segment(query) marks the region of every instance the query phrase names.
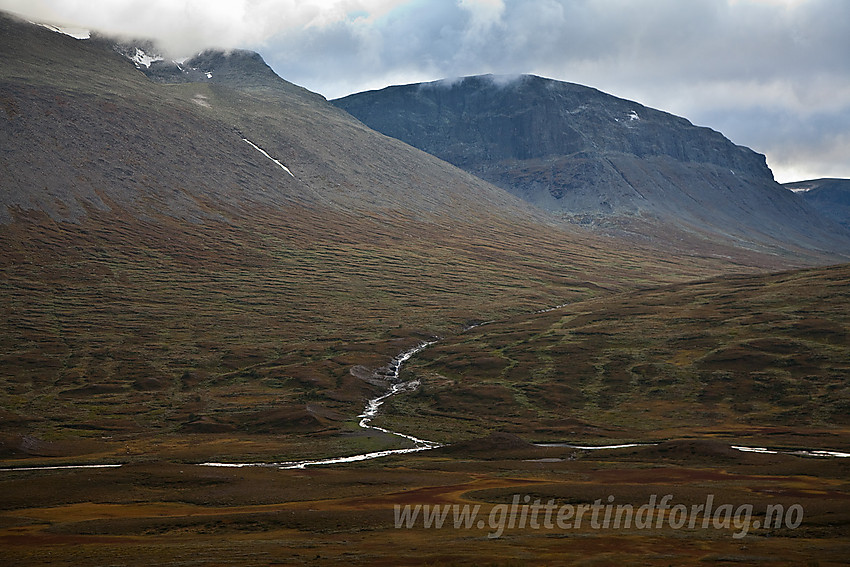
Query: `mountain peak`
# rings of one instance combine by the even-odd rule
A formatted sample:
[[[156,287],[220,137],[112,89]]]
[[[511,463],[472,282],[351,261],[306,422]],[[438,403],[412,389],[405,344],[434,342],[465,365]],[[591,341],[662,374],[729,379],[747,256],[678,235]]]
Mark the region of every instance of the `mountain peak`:
[[[636,155],[640,157],[667,156],[678,161],[719,165],[742,174],[773,180],[763,155],[736,145],[714,130],[694,125],[686,119],[602,92],[594,88],[532,75],[478,75],[467,77],[393,87],[338,99],[335,103],[378,130],[431,152],[457,165],[486,156],[490,159],[540,159],[583,152],[603,152]],[[448,148],[444,136],[451,136]]]
[[[227,83],[233,86],[266,86],[280,82],[282,79],[268,66],[259,53],[247,50],[213,50],[204,51],[184,62],[184,66],[202,73],[205,78],[215,82]]]
[[[849,235],[838,226],[826,228],[830,223],[775,181],[763,155],[735,143],[713,129],[697,126],[684,118],[581,85],[530,75],[508,76],[480,75],[425,83],[404,85],[351,95],[332,102],[367,125],[454,164],[567,221],[655,240],[679,241],[682,235],[671,236],[671,230],[770,250],[803,243],[813,248],[846,249]]]
[[[185,60],[175,60],[165,57],[155,45],[148,41],[119,41],[98,38],[117,52],[133,62],[135,66],[152,80],[165,83],[209,82],[244,88],[278,86],[283,81],[265,62],[260,54],[249,50],[231,50],[207,49]]]

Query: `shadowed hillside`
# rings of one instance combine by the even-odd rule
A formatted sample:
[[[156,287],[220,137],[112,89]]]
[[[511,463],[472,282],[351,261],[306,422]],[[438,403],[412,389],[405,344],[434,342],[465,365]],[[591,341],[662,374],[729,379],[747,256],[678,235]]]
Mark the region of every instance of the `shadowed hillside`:
[[[783,184],[786,188],[796,191],[809,205],[817,210],[823,215],[842,225],[846,228],[850,228],[850,180],[844,179],[827,178]]]

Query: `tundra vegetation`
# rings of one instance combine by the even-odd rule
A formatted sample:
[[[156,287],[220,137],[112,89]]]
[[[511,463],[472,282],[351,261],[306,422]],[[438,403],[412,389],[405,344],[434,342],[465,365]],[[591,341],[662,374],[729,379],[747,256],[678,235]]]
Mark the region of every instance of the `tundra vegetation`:
[[[253,54],[199,55],[200,72],[184,82],[153,82],[103,40],[79,40],[0,16],[0,458],[0,547],[5,564],[24,565],[515,564],[584,564],[701,565],[715,562],[841,565],[850,553],[850,459],[796,454],[805,448],[848,452],[849,273],[845,257],[826,249],[753,247],[671,231],[669,239],[600,232],[552,217],[481,179],[372,130],[318,96],[279,79]],[[395,506],[478,505],[483,519],[519,495],[563,506],[593,506],[597,500],[640,507],[653,495],[673,495],[675,504],[752,506],[752,529],[718,528],[595,529],[589,522],[571,530],[505,527],[495,539],[488,525],[396,528]],[[405,363],[398,379],[421,382],[419,389],[387,398],[371,424],[443,444],[441,448],[353,463],[282,470],[274,466],[211,467],[202,463],[273,463],[410,447],[409,440],[358,425],[364,405],[387,390],[392,357],[435,336],[438,341]],[[766,524],[765,509],[803,507],[800,526]],[[600,451],[570,447],[637,443],[642,445]],[[775,452],[742,452],[732,446],[765,447]],[[100,468],[45,468],[119,464]]]

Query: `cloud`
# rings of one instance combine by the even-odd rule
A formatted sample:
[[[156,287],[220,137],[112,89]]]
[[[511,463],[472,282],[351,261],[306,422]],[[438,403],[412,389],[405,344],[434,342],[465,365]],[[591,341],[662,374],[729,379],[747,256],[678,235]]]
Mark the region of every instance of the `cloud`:
[[[583,84],[683,116],[696,123],[716,128],[735,141],[765,153],[777,172],[815,171],[850,177],[850,166],[840,152],[847,149],[847,140],[832,125],[846,125],[850,106],[850,39],[845,26],[850,19],[850,2],[839,0],[477,0],[183,0],[0,0],[3,9],[127,35],[157,37],[173,54],[185,56],[208,46],[255,48],[282,77],[332,98],[388,85],[488,73],[503,75],[530,73]]]
[[[468,30],[465,36],[465,41],[477,44],[481,41],[487,39],[490,31],[496,26],[502,25],[501,19],[505,9],[505,6],[502,0],[458,0],[458,6],[468,12],[470,16]]]
[[[777,180],[782,182],[823,177],[850,177],[847,165],[847,157],[850,153],[850,104],[842,110],[837,111],[801,113],[781,107],[748,107],[736,109],[728,108],[707,114],[705,118],[716,129],[724,133],[735,132],[730,136],[738,143],[751,147],[768,156],[768,162]]]
[[[366,19],[385,13],[400,4],[401,0],[179,0],[0,0],[0,8],[39,21],[88,27],[102,32],[129,37],[154,38],[173,55],[188,55],[208,47],[231,48],[261,47],[272,35],[284,33],[306,33],[350,18],[352,14],[362,14]]]

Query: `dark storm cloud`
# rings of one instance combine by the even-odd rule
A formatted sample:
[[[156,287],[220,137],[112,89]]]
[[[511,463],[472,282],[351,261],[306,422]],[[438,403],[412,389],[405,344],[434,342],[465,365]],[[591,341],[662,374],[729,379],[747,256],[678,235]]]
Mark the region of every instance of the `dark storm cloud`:
[[[40,10],[64,21],[159,38],[167,46],[186,55],[207,46],[254,48],[282,77],[333,98],[353,92],[395,84],[485,73],[510,74],[529,73],[590,85],[610,93],[684,116],[696,123],[718,129],[734,141],[766,154],[779,179],[820,174],[850,177],[850,144],[846,136],[850,101],[850,2],[834,0],[330,0],[147,1],[119,0],[0,0],[13,11]]]

